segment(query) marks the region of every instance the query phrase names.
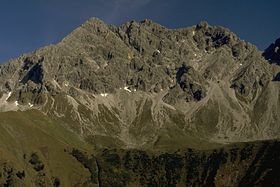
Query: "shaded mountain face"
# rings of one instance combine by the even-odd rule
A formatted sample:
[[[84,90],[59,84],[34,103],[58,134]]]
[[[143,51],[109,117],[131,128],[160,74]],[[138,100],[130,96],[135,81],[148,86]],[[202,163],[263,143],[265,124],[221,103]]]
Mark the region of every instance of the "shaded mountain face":
[[[264,51],[263,55],[271,64],[275,64],[274,71],[274,81],[280,81],[280,67],[279,69],[280,63],[280,38],[276,40],[275,43],[273,43]]]
[[[263,56],[272,63],[276,63],[276,64],[280,65],[280,38],[276,40],[275,43],[273,43],[264,51]]]
[[[0,66],[0,184],[6,186],[238,186],[274,185],[279,183],[279,175],[276,168],[279,158],[279,153],[280,119],[280,92],[279,39],[262,54],[254,45],[240,39],[226,28],[210,25],[206,22],[202,22],[193,27],[178,29],[169,29],[149,20],[138,22],[132,21],[119,26],[108,25],[96,18],[92,18],[71,33],[58,44],[42,48],[1,65]],[[274,141],[263,141],[268,139],[277,139]]]

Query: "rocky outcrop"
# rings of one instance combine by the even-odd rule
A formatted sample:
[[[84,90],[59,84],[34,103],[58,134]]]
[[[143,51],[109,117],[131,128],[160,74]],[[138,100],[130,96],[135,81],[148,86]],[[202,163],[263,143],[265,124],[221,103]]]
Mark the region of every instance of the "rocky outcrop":
[[[168,94],[164,97],[164,101],[167,103],[171,104],[175,104],[174,100],[176,100],[174,98],[183,100],[184,101],[188,102],[193,101],[197,101],[197,102],[204,98],[206,95],[206,91],[207,83],[205,79],[193,68],[189,66],[183,65],[177,69],[176,78],[176,85],[170,88]]]

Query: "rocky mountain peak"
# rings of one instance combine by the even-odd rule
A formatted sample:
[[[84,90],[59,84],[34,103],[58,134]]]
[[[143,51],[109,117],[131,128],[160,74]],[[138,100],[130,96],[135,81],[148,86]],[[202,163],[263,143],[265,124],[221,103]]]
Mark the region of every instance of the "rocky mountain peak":
[[[272,63],[274,63],[280,65],[280,38],[279,38],[273,43],[264,51],[263,56]]]
[[[205,29],[207,29],[209,26],[208,22],[204,20],[202,21],[196,25],[196,30]]]

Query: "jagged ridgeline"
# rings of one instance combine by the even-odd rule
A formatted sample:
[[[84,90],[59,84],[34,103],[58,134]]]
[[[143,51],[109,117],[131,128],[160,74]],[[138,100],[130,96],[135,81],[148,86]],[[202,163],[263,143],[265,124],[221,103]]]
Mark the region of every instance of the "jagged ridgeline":
[[[72,32],[58,44],[45,47],[28,54],[23,55],[0,66],[0,170],[0,183],[17,186],[94,186],[223,186],[276,184],[278,176],[268,158],[279,159],[279,155],[272,148],[279,149],[278,141],[272,141],[244,144],[239,142],[249,142],[267,140],[277,140],[280,136],[280,87],[279,44],[278,40],[263,53],[253,45],[240,39],[228,29],[202,22],[193,27],[178,29],[169,29],[149,20],[139,22],[131,21],[120,26],[108,25],[96,18],[92,18]],[[223,178],[233,172],[230,168],[236,168],[236,173],[227,178]],[[235,154],[235,159],[231,160],[231,154]],[[190,171],[198,173],[193,176]]]

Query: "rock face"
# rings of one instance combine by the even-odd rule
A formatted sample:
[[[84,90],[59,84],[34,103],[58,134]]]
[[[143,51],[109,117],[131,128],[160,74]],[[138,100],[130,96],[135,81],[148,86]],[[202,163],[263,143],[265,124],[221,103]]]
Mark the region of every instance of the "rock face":
[[[9,128],[7,124],[21,125],[20,128],[25,128],[25,119],[31,120],[32,124],[38,122],[38,127],[44,138],[54,137],[61,149],[64,144],[77,148],[77,143],[89,145],[97,153],[105,148],[112,149],[170,151],[189,148],[194,149],[213,149],[229,143],[247,142],[259,140],[276,139],[280,138],[280,93],[278,57],[278,40],[262,54],[255,46],[240,39],[226,28],[210,25],[206,22],[202,22],[193,27],[171,30],[149,20],[128,22],[118,27],[106,24],[98,19],[92,18],[71,33],[58,44],[42,48],[28,54],[23,55],[0,66],[0,116],[11,120],[0,120],[0,127],[13,137],[20,137],[27,147],[31,141],[26,142],[25,138],[31,135],[26,131],[15,134],[15,129]],[[217,175],[218,167],[226,163],[217,163],[205,170],[200,179],[195,179],[191,176],[179,176],[182,170],[189,170],[189,153],[176,155],[174,165],[180,159],[179,170],[165,176],[162,186],[189,185],[218,185],[213,177]],[[118,169],[130,172],[119,177],[121,173],[112,173],[118,181],[120,177],[125,181],[136,181],[135,186],[154,186],[161,185],[162,174],[153,174],[153,170],[164,165],[168,167],[169,161],[173,163],[172,158],[168,156],[153,158],[143,156],[155,165],[148,171],[149,175],[138,178],[142,171],[140,165],[135,172],[131,166],[122,165],[123,157],[118,164]],[[55,176],[63,176],[59,173],[52,174],[53,166],[49,165],[38,172],[39,180],[44,176],[45,184],[64,183],[68,177],[56,180]],[[91,174],[90,181],[99,182],[93,184],[112,187],[111,183],[106,184],[107,178],[111,175],[109,170],[102,170],[107,164],[101,160],[101,170]],[[91,171],[99,165],[98,160],[88,160],[76,150],[70,154],[87,170]],[[203,152],[197,167],[209,157],[216,157],[227,160],[229,156],[221,155],[219,151],[212,156]],[[239,178],[238,184],[256,184],[249,179],[239,179],[248,175],[244,173]],[[4,116],[14,114],[16,120]],[[34,149],[42,150],[41,145],[35,145]],[[10,138],[3,136],[5,143]],[[56,151],[55,155],[66,155]],[[72,135],[80,140],[73,141]],[[62,136],[66,132],[70,134],[66,137]],[[54,145],[46,143],[46,147]],[[218,181],[223,185],[226,181]],[[128,185],[127,182],[118,186]],[[33,127],[35,133],[39,130]],[[49,154],[42,153],[47,158]],[[161,157],[164,161],[161,166]],[[265,59],[270,59],[271,64]],[[275,154],[271,150],[269,154]],[[258,173],[256,179],[260,178]],[[206,175],[212,179],[207,179]]]

